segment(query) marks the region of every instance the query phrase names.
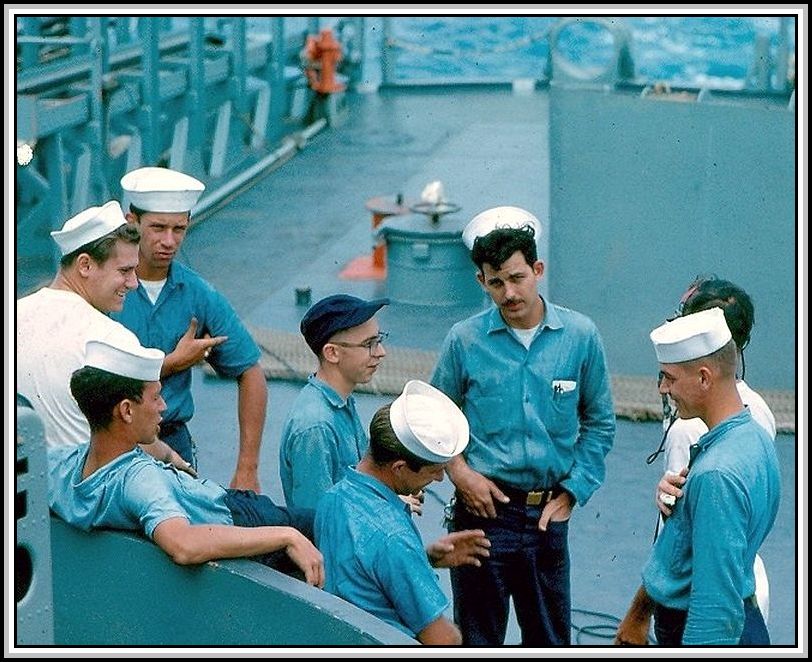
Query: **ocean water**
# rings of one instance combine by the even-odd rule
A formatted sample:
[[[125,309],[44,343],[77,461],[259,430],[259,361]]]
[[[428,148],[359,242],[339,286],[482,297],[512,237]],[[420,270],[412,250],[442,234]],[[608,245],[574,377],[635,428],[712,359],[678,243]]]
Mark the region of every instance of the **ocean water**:
[[[562,31],[558,42],[560,52],[572,63],[584,67],[603,67],[614,55],[614,36],[606,26],[625,28],[630,36],[630,48],[636,78],[643,81],[663,81],[676,86],[708,87],[715,89],[743,89],[754,62],[757,40],[769,43],[772,59],[777,58],[780,45],[784,42],[790,55],[795,51],[795,18],[714,16],[696,17],[586,17]],[[549,54],[548,34],[559,17],[452,17],[392,17],[390,37],[398,47],[395,78],[401,80],[464,77],[538,78],[542,76]],[[383,38],[382,24],[376,27],[370,18],[373,45],[379,45]]]

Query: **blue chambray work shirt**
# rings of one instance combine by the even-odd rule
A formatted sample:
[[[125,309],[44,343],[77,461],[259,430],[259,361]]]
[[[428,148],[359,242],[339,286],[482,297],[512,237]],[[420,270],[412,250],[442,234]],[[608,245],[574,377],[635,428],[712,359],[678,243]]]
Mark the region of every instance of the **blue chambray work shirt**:
[[[614,442],[615,421],[609,376],[602,341],[593,322],[581,313],[545,302],[545,315],[528,349],[515,337],[496,306],[455,324],[445,339],[431,382],[459,405],[470,423],[471,440],[463,455],[469,466],[481,474],[527,491],[561,485],[583,506],[603,482],[605,475],[605,457]]]
[[[741,637],[745,620],[743,600],[756,592],[753,566],[755,555],[772,527],[777,514],[781,491],[779,465],[774,443],[767,432],[753,419],[749,410],[745,409],[716,426],[697,440],[700,450],[690,469],[682,498],[677,501],[658,538],[643,572],[643,584],[651,598],[666,607],[688,611],[682,644],[736,645]]]
[[[315,521],[315,540],[324,558],[326,583],[324,589],[361,608],[413,637],[442,615],[449,603],[429,562],[418,531],[411,518],[408,507],[394,491],[373,477],[351,469],[344,478],[326,493],[319,503]]]
[[[369,443],[367,435],[356,409],[355,400],[351,394],[346,401],[330,386],[312,374],[293,404],[283,428],[279,460],[280,476],[286,504],[290,507],[315,509],[319,500],[325,492],[342,478],[350,467],[357,465],[367,448]]]
[[[138,447],[118,457],[83,480],[82,474],[89,449],[89,443],[76,446],[48,449],[49,480],[48,484],[49,504],[52,511],[71,525],[84,530],[102,527],[129,530],[144,531],[151,539],[156,527],[165,520],[182,516],[192,524],[233,524],[231,513],[225,502],[226,490],[217,483],[204,479],[196,479],[168,464],[157,461]]]
[[[166,282],[154,306],[142,285],[125,297],[123,310],[110,315],[136,334],[142,346],[159,348],[168,354],[174,350],[179,340],[186,332],[193,316],[198,320],[197,337],[227,335],[229,340],[213,348],[207,360],[217,373],[223,377],[236,378],[259,361],[260,350],[228,301],[206,281],[187,267],[174,261],[170,266]],[[195,411],[191,390],[192,371],[187,369],[161,379],[162,395],[168,407],[163,415],[163,422],[188,422]]]

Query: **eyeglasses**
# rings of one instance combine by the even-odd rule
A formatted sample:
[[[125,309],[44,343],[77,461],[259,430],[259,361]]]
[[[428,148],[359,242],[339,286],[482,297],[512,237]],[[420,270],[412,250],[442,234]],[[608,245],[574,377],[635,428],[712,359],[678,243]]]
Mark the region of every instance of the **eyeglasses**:
[[[389,334],[388,332],[380,332],[377,336],[361,343],[352,343],[337,341],[330,341],[330,344],[338,345],[343,347],[354,348],[366,348],[371,356],[376,349],[388,338]]]

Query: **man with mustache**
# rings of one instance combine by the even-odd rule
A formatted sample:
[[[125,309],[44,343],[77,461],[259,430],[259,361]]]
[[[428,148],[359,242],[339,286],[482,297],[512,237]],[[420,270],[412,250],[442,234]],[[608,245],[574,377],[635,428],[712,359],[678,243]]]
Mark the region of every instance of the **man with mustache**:
[[[543,646],[570,644],[571,614],[568,541],[568,523],[575,503],[584,505],[605,479],[605,458],[614,440],[615,420],[603,344],[594,323],[586,316],[550,302],[539,294],[538,285],[544,273],[544,263],[538,259],[535,228],[540,225],[534,215],[517,207],[496,207],[477,215],[462,234],[470,243],[478,279],[496,306],[453,325],[444,342],[431,382],[459,405],[470,423],[471,441],[463,453],[450,461],[446,470],[456,488],[456,503],[449,530],[482,529],[491,542],[490,556],[479,567],[465,566],[451,569],[456,619],[466,645],[503,645],[512,596],[524,645]]]

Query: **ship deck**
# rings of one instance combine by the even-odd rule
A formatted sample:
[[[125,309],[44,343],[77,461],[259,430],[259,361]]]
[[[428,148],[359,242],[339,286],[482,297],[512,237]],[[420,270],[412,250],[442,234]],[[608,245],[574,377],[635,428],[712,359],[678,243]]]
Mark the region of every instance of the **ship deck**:
[[[274,363],[274,339],[294,337],[306,306],[297,303],[296,291],[309,288],[313,301],[332,293],[346,292],[366,297],[386,295],[386,280],[345,280],[338,275],[349,261],[372,250],[371,219],[364,202],[376,196],[401,194],[415,200],[428,182],[442,180],[449,200],[460,204],[465,217],[488,207],[507,204],[528,208],[541,218],[548,218],[549,159],[547,141],[548,96],[544,90],[514,95],[509,88],[415,88],[349,96],[344,124],[318,133],[295,157],[194,225],[182,248],[181,258],[226,295],[257,336],[267,338],[265,362]],[[608,454],[606,482],[585,507],[576,509],[571,528],[573,623],[583,629],[573,633],[573,641],[583,645],[606,645],[635,590],[652,540],[656,518],[652,495],[661,471],[659,463],[648,466],[644,460],[660,443],[661,424],[619,419],[614,449]],[[776,441],[785,491],[776,524],[762,549],[771,584],[770,631],[774,645],[795,646],[797,635],[797,452],[795,434],[779,434]],[[189,426],[198,443],[201,474],[225,483],[231,478],[237,445],[236,392],[234,385],[196,368],[194,383],[196,414]],[[400,350],[434,352],[451,324],[474,311],[461,306],[408,306],[395,303],[381,311],[381,326],[389,332],[392,357]],[[282,498],[278,475],[278,449],[283,421],[308,369],[316,369],[315,358],[305,365],[287,366],[269,381],[269,404],[261,458],[261,478],[263,490],[278,500]],[[430,487],[424,515],[417,521],[427,542],[442,534],[442,507],[452,493],[448,480]],[[359,413],[367,422],[376,408],[392,398],[382,390],[358,395]],[[512,619],[507,644],[519,644],[519,632]],[[447,571],[441,571],[441,579],[450,596]]]

